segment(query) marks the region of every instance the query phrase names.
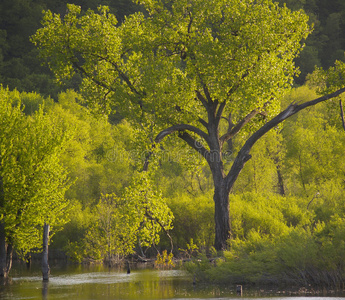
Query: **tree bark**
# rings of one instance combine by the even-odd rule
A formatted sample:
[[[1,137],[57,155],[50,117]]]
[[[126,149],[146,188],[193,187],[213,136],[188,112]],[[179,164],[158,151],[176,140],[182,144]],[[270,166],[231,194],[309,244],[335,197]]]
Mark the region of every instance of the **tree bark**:
[[[47,281],[49,280],[50,268],[48,262],[48,250],[49,232],[49,224],[46,224],[45,222],[43,229],[43,243],[42,262],[42,269],[43,281]]]
[[[13,251],[13,245],[12,243],[8,243],[7,245],[6,254],[6,269],[7,277],[12,267]]]
[[[7,275],[8,275],[6,271],[7,269],[6,265],[7,251],[6,239],[5,232],[5,228],[4,221],[1,221],[0,224],[0,277],[7,277]]]
[[[11,270],[12,264],[13,250],[13,246],[11,242],[6,241],[6,236],[4,222],[0,222],[0,277],[6,278]]]
[[[216,250],[226,250],[228,247],[227,241],[231,238],[231,226],[230,217],[229,196],[229,192],[224,184],[224,180],[220,180],[219,184],[215,186],[214,194],[215,214],[214,216],[215,220],[215,242],[214,246]]]

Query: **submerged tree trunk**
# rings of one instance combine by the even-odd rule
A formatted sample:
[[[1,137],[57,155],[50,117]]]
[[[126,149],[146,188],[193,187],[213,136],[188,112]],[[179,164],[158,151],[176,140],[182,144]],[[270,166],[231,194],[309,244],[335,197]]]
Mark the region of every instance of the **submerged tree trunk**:
[[[42,269],[43,281],[47,281],[49,280],[50,268],[48,262],[48,250],[49,232],[49,225],[45,223],[44,225],[43,236],[43,243],[42,262]]]
[[[6,236],[4,222],[0,222],[0,277],[6,278],[11,270],[12,264],[13,250],[13,246],[11,242],[6,241]]]
[[[12,267],[13,253],[13,245],[12,243],[8,243],[7,245],[6,258],[6,271],[7,275],[8,275]]]
[[[3,219],[1,222],[0,220],[0,277],[7,277],[6,266],[7,247],[6,243],[5,224]],[[0,176],[0,206],[4,208],[4,195],[3,180],[2,176]],[[1,161],[0,163],[0,168],[1,166]]]
[[[4,223],[2,220],[0,223],[0,277],[7,277],[7,268],[6,264],[7,252],[6,238],[5,233]]]

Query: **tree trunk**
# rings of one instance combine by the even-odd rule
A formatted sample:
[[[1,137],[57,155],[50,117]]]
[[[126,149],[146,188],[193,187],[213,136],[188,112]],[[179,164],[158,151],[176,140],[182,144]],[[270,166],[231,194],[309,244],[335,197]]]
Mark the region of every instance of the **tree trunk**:
[[[6,264],[7,252],[6,238],[5,234],[4,221],[0,222],[0,277],[7,277],[7,271],[6,273],[7,268]]]
[[[280,165],[277,164],[276,166],[278,182],[278,190],[280,195],[285,196],[285,191],[283,178],[281,173],[281,169]]]
[[[43,281],[48,281],[49,279],[50,270],[48,262],[48,250],[49,232],[49,225],[45,223],[44,225],[43,236],[43,243],[42,262],[42,269]]]
[[[229,200],[229,192],[226,187],[222,179],[222,183],[216,185],[214,193],[215,213],[215,242],[214,246],[216,250],[226,250],[228,247],[227,241],[230,239],[231,233],[230,217]]]
[[[5,227],[3,222],[0,222],[0,277],[7,278],[12,266],[13,246],[11,242],[7,242],[6,240]]]
[[[3,219],[1,222],[0,220],[0,277],[7,277],[6,269],[6,264],[7,248],[6,243],[5,224]],[[4,202],[5,202],[4,198],[3,179],[1,175],[0,177],[0,206],[4,208]],[[1,166],[1,161],[0,163],[0,168]]]
[[[7,245],[6,264],[6,271],[7,275],[8,275],[12,267],[13,250],[13,246],[12,243],[8,243]]]

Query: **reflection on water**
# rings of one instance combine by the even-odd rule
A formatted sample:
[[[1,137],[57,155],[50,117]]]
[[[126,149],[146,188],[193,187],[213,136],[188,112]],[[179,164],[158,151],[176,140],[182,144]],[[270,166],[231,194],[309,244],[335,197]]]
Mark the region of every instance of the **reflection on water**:
[[[82,299],[146,299],[173,299],[177,295],[183,297],[191,297],[194,292],[191,280],[183,271],[175,270],[132,270],[131,274],[127,274],[124,270],[109,269],[101,266],[95,266],[91,267],[83,266],[68,266],[59,270],[52,269],[52,273],[49,282],[42,282],[42,278],[39,269],[30,271],[18,268],[13,270],[12,276],[7,284],[0,287],[0,299],[41,299],[45,300],[62,299],[73,299],[77,300]]]
[[[233,284],[228,287],[220,287],[200,285],[194,286],[189,276],[182,271],[176,270],[132,270],[131,274],[127,274],[125,270],[115,269],[110,269],[100,266],[66,266],[63,268],[52,268],[52,274],[49,282],[43,282],[39,269],[27,271],[18,267],[14,269],[8,283],[0,287],[0,299],[35,299],[44,300],[67,299],[82,300],[91,299],[95,300],[126,299],[177,299],[181,300],[186,299],[230,299],[234,300],[238,297],[235,292]],[[258,293],[245,293],[241,300],[251,299],[254,297],[263,297]],[[326,297],[308,297],[308,300],[326,300]],[[286,297],[274,297],[274,300],[286,300]],[[301,300],[301,297],[289,297],[289,300]],[[332,300],[340,299],[345,300],[345,298],[332,298]]]

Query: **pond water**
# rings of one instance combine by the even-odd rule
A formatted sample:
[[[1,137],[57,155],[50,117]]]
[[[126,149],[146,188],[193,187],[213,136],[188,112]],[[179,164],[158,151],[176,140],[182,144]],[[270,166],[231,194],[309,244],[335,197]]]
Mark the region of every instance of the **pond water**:
[[[176,270],[136,269],[132,270],[131,274],[127,274],[125,270],[121,269],[108,268],[101,266],[70,266],[52,268],[52,272],[49,282],[42,282],[42,277],[39,269],[26,270],[26,268],[18,266],[12,269],[10,279],[4,284],[0,286],[0,299],[40,299],[44,300],[67,299],[79,300],[142,299],[192,299],[196,300],[201,299],[239,299],[233,285],[218,287],[211,285],[204,285],[198,284],[194,286],[190,277],[184,271]],[[258,299],[263,298],[267,299],[271,297],[272,299],[277,300],[286,299],[286,297],[280,297],[269,295],[266,292],[264,298],[260,292],[254,291],[248,292],[244,290],[243,295],[240,299],[254,298]],[[310,297],[303,299],[303,297],[289,297],[289,300],[326,300],[326,297]],[[345,298],[333,297],[332,300],[340,299],[345,300]]]

